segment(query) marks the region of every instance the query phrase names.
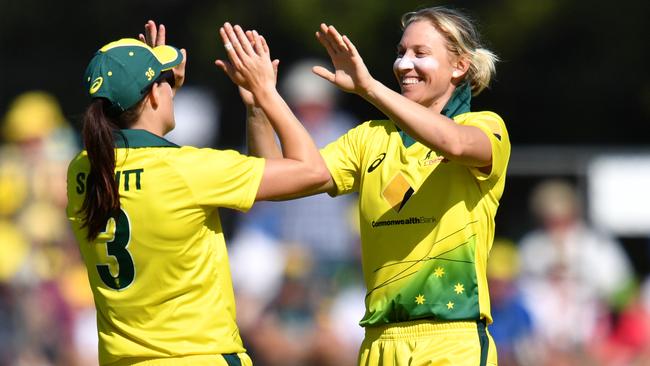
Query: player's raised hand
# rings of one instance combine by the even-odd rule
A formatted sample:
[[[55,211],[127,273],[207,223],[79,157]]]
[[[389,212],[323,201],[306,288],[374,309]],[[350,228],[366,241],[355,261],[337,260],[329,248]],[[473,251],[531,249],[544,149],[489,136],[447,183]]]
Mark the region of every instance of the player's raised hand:
[[[140,33],[138,37],[141,41],[153,48],[162,45],[166,45],[166,28],[162,23],[157,27],[155,21],[151,20],[148,20],[144,27],[144,33]],[[177,91],[184,84],[185,76],[185,69],[187,57],[186,49],[182,48],[180,50],[183,57],[183,61],[173,69],[175,84],[173,89],[174,95]]]
[[[245,105],[251,107],[257,104],[255,100],[254,95],[248,90],[241,86],[237,86],[242,100]],[[245,32],[250,42],[254,45],[254,40],[253,31],[248,30]],[[279,61],[278,59],[274,59],[272,62],[274,70],[276,77],[277,81],[277,76]]]
[[[139,33],[139,39],[144,42],[152,48],[161,45],[165,45],[166,39],[166,31],[165,26],[161,23],[157,28],[155,21],[151,20],[148,20],[144,27],[144,33]]]
[[[314,66],[313,72],[323,78],[331,82],[344,91],[359,94],[364,94],[369,88],[372,83],[373,79],[354,45],[346,35],[341,36],[334,26],[328,25],[321,23],[319,31],[316,32],[316,37],[326,50],[332,61],[335,70],[332,72],[321,66]]]
[[[254,30],[246,32],[238,25],[233,26],[226,22],[219,30],[229,61],[221,60],[216,60],[215,64],[223,70],[231,79],[237,85],[255,94],[269,88],[275,88],[276,82],[276,78],[277,62],[270,59],[270,51],[265,39]],[[247,98],[246,93],[242,93],[242,99]],[[249,101],[244,100],[245,103]]]

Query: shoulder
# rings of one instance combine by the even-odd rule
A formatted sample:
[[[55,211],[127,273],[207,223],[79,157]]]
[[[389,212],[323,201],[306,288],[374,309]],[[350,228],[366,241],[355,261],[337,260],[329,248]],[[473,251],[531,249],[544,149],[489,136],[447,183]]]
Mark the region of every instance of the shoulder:
[[[508,134],[505,122],[503,120],[497,113],[490,111],[480,111],[478,112],[470,112],[461,114],[454,117],[454,119],[458,124],[471,126],[475,126],[488,131],[500,138],[504,137],[508,140]]]
[[[235,150],[226,149],[200,148],[189,146],[183,146],[177,149],[165,149],[166,155],[169,157],[173,157],[179,159],[188,159],[188,160],[221,158],[234,157],[240,157],[244,155]]]
[[[84,150],[78,153],[70,162],[68,166],[68,172],[72,172],[81,170],[89,167],[89,163],[87,155],[87,152]]]
[[[185,146],[178,149],[170,149],[170,151],[164,159],[167,163],[183,170],[205,172],[205,169],[235,169],[245,163],[250,163],[255,164],[259,161],[263,161],[264,159],[243,154],[235,150],[229,149],[200,148]]]
[[[397,131],[395,124],[390,120],[368,120],[349,130],[348,133],[354,133],[360,135],[371,135],[379,134],[388,135],[393,132]]]
[[[501,116],[494,112],[490,111],[478,111],[476,112],[469,112],[457,115],[454,118],[455,121],[461,124],[466,124],[474,122],[480,122],[493,123],[501,125],[505,125],[505,123],[501,117]]]

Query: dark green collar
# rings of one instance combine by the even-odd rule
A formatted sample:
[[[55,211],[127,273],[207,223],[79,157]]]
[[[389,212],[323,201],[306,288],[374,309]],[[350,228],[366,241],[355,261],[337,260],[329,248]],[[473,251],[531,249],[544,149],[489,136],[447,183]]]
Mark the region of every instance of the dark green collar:
[[[154,147],[179,147],[179,146],[171,142],[148,131],[139,129],[123,129],[114,131],[114,135],[115,147],[120,148],[131,148]]]
[[[465,113],[470,112],[470,104],[472,95],[471,92],[471,88],[469,83],[464,83],[455,89],[450,99],[440,113],[450,118]],[[402,139],[403,144],[408,148],[416,142],[412,137],[407,134],[398,127],[399,133]]]

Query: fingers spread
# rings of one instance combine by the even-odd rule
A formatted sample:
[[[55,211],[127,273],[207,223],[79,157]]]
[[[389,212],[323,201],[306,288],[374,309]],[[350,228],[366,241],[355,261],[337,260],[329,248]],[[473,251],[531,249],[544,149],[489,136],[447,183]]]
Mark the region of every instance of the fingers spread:
[[[236,36],[241,46],[243,51],[248,55],[251,55],[255,53],[251,44],[251,43],[243,30],[239,25],[235,25],[234,30]]]
[[[338,52],[343,51],[347,51],[348,49],[342,38],[342,37],[336,29],[335,27],[330,25],[328,28],[328,33],[327,33],[329,40],[330,38],[331,43]]]
[[[344,42],[347,48],[352,54],[354,56],[358,55],[358,52],[356,48],[349,38],[345,35],[341,38],[343,38],[343,42]]]
[[[166,43],[166,30],[164,25],[160,23],[159,27],[155,45],[158,46],[167,44]]]
[[[223,28],[227,37],[227,43],[224,43],[224,46],[228,52],[229,57],[231,57],[231,61],[235,62],[234,61],[233,56],[235,55],[240,58],[246,54],[243,49],[237,36],[234,29],[230,23],[226,22]],[[234,52],[230,52],[230,49],[234,50]]]
[[[263,41],[261,36],[254,30],[252,33],[254,38],[253,39],[253,44],[255,51],[258,55],[263,55],[267,53],[268,53],[268,47],[264,47],[265,45]]]
[[[264,49],[264,52],[269,53],[270,53],[270,50],[268,44],[263,36],[260,35],[260,40]]]
[[[316,32],[316,36],[319,42],[321,43],[328,53],[329,57],[334,57],[336,53],[336,52],[333,47],[329,41],[326,37],[324,33],[318,32]]]
[[[222,41],[227,52],[233,51],[232,50],[232,45],[224,28],[225,27],[220,27],[219,32],[220,35],[222,39]]]
[[[146,24],[145,25],[145,43],[150,46],[154,48],[155,44],[157,36],[157,30],[155,22],[152,20],[148,20]]]
[[[180,64],[180,65],[185,66],[185,65],[187,61],[187,53],[185,49],[183,48],[181,48],[180,51],[182,55],[182,60]]]

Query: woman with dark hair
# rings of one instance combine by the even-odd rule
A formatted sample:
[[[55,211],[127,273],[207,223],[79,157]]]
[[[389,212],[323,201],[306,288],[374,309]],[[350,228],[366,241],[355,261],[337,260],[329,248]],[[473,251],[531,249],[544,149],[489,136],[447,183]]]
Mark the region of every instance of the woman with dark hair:
[[[149,21],[142,39],[123,39],[107,44],[95,53],[86,70],[86,81],[91,102],[83,118],[83,140],[85,149],[70,164],[68,174],[68,214],[85,263],[96,306],[99,337],[99,360],[102,365],[251,365],[250,359],[245,353],[235,320],[235,305],[224,238],[217,208],[224,207],[247,211],[255,201],[282,198],[323,185],[329,175],[317,148],[276,90],[275,66],[264,38],[255,32],[244,33],[239,26],[232,40],[224,39],[225,48],[232,51],[232,42],[237,42],[237,49],[228,53],[229,62],[221,61],[231,79],[250,91],[278,134],[283,150],[277,158],[266,159],[244,156],[237,152],[177,146],[162,137],[174,128],[173,97],[184,80],[186,52],[165,44],[164,27]]]

